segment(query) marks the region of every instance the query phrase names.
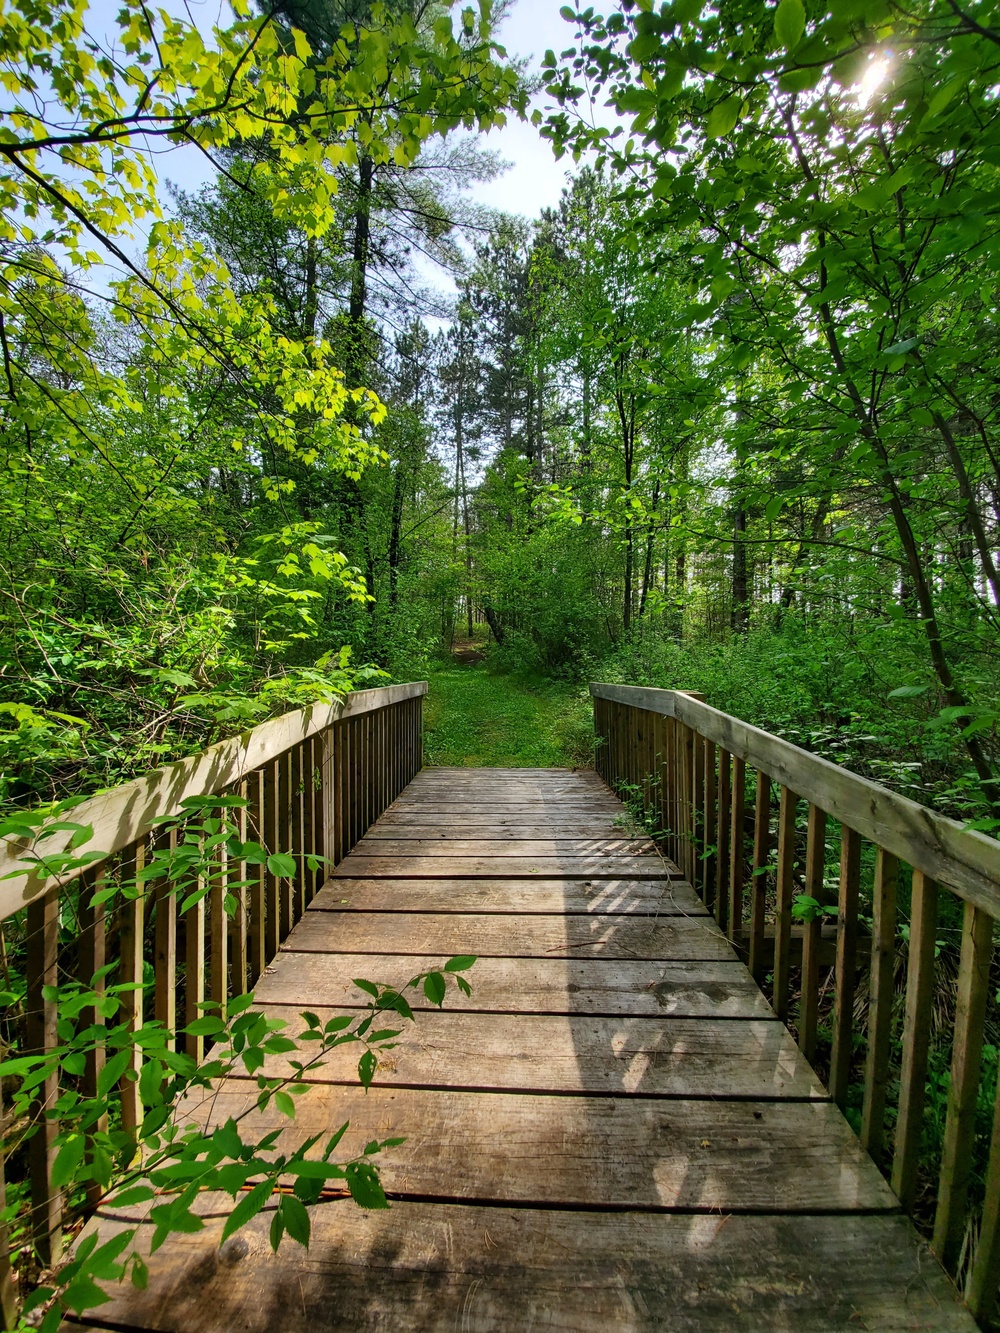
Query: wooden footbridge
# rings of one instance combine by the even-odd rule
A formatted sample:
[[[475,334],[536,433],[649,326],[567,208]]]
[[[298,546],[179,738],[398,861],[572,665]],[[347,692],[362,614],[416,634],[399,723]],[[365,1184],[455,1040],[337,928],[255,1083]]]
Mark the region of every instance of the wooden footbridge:
[[[365,1212],[343,1197],[316,1203],[309,1251],[287,1240],[272,1254],[267,1210],[220,1247],[232,1198],[209,1194],[196,1203],[205,1229],[173,1237],[151,1258],[147,1290],[112,1285],[110,1302],[66,1326],[128,1331],[393,1330],[969,1330],[992,1309],[999,1265],[1000,1130],[995,1131],[984,1204],[970,1190],[1000,846],[679,693],[594,686],[599,771],[420,768],[420,686],[368,692],[339,707],[290,716],[153,778],[95,812],[93,837],[120,860],[141,855],[153,816],[194,789],[246,793],[251,823],[276,851],[324,848],[337,867],[328,878],[301,868],[287,885],[262,871],[227,922],[217,895],[180,924],[168,894],[125,907],[122,976],[141,968],[144,946],[157,952],[155,1012],[169,1012],[183,976],[185,1007],[253,985],[258,1005],[272,1017],[355,1012],[365,1002],[352,977],[399,983],[455,954],[475,955],[470,995],[423,1007],[364,1093],[349,1058],[331,1058],[309,1083],[293,1120],[256,1108],[257,1082],[236,1077],[185,1103],[177,1115],[211,1126],[250,1108],[249,1131],[280,1130],[284,1146],[349,1122],[347,1157],[370,1139],[406,1138],[379,1159],[391,1209]],[[938,896],[950,890],[966,901],[947,1130],[930,1208],[920,1144]],[[58,1128],[53,1089],[35,1146],[35,1245],[57,1247],[60,1199],[45,1175]],[[837,863],[838,924],[830,939],[819,920],[792,929],[792,892],[824,897],[829,845]],[[122,1206],[110,1194],[87,1225],[105,1239],[129,1225],[148,1249],[150,1205]],[[898,903],[908,902],[907,994],[901,1028],[892,1003]],[[23,892],[34,925],[50,924],[61,894],[36,873]],[[916,1204],[934,1223],[933,1252],[906,1214]],[[861,893],[872,895],[872,935],[859,931]],[[37,977],[55,975],[58,947],[51,943]],[[34,996],[44,1022],[51,994],[34,978]],[[961,1278],[965,1305],[939,1259]],[[861,1116],[860,1140],[840,1108]]]

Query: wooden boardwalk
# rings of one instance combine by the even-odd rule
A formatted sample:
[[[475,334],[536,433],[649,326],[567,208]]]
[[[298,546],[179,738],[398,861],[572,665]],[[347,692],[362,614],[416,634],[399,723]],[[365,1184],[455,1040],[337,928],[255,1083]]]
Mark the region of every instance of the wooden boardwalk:
[[[347,1199],[319,1204],[309,1252],[286,1240],[276,1256],[269,1252],[266,1214],[218,1250],[228,1199],[203,1199],[206,1230],[174,1238],[153,1258],[148,1292],[127,1291],[91,1316],[90,1328],[214,1333],[277,1330],[686,1330],[972,1330],[975,1326],[848,1126],[679,871],[622,828],[622,808],[594,774],[546,770],[430,769],[420,773],[343,863],[311,905],[257,988],[258,1001],[277,1016],[358,1006],[352,976],[399,982],[455,953],[476,954],[471,999],[450,995],[443,1013],[427,1005],[398,1047],[385,1056],[370,1094],[356,1087],[353,1056],[330,1060],[300,1100],[294,1124],[268,1111],[257,1121],[284,1125],[287,1142],[352,1121],[346,1148],[398,1133],[407,1140],[381,1160],[392,1210],[365,1214]],[[200,1112],[220,1123],[255,1100],[256,1085],[232,1080]],[[130,1218],[108,1206],[98,1217],[104,1235]]]

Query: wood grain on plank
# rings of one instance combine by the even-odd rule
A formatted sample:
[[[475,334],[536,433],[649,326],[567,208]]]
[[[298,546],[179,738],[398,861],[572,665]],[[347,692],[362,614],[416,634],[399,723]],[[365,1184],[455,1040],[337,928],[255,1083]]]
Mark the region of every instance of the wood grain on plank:
[[[371,879],[360,877],[331,879],[311,903],[308,911],[401,911],[509,913],[581,913],[673,915],[706,915],[706,909],[689,885],[677,880],[593,880],[581,879],[477,880],[470,882],[459,879]]]
[[[436,816],[401,822],[398,816],[386,814],[367,832],[365,840],[438,839],[470,840],[470,835],[491,842],[499,840],[546,840],[626,838],[645,837],[641,833],[629,831],[611,820],[583,823],[552,818],[538,824],[526,824],[520,819],[502,821],[495,815],[480,816],[478,822],[455,816]],[[480,822],[485,818],[491,822]]]
[[[763,1018],[771,1015],[768,1004],[741,964],[735,961],[663,962],[563,958],[485,958],[479,958],[467,975],[473,990],[468,999],[453,991],[447,1001],[448,1011],[545,1013],[664,1015]],[[318,998],[339,1007],[367,1004],[367,999],[354,987],[352,978],[361,977],[403,987],[414,975],[442,965],[445,955],[401,955],[372,953],[302,954],[291,951],[278,954],[254,990],[258,1003],[311,1008]],[[432,1009],[420,990],[407,993],[414,1010]]]
[[[381,953],[461,955],[540,956],[726,960],[734,958],[730,944],[709,918],[635,918],[616,916],[507,915],[363,913],[337,914],[308,911],[283,947],[299,953],[364,952],[368,947]]]
[[[389,1212],[363,1212],[347,1201],[324,1202],[312,1209],[313,1239],[308,1253],[286,1240],[275,1255],[268,1242],[273,1205],[220,1249],[221,1230],[233,1203],[229,1197],[205,1195],[193,1207],[205,1220],[204,1231],[175,1237],[151,1259],[149,1288],[111,1287],[112,1301],[89,1316],[100,1323],[172,1333],[212,1327],[213,1333],[327,1333],[348,1329],[363,1333],[480,1333],[543,1327],[553,1333],[646,1333],[654,1327],[689,1333],[720,1329],[751,1333],[766,1329],[822,1333],[838,1328],[974,1333],[975,1325],[909,1222],[894,1214],[856,1217],[847,1228],[841,1219],[828,1217],[631,1215],[396,1202]],[[99,1221],[103,1237],[138,1221],[137,1247],[146,1254],[153,1231],[138,1208],[121,1214],[106,1206]]]
[[[449,839],[438,834],[418,838],[364,837],[351,852],[352,858],[369,856],[380,857],[440,856],[445,857],[551,857],[576,859],[633,856],[655,856],[655,847],[649,839],[607,836],[592,838],[581,837],[532,839],[507,837],[503,838]]]
[[[469,1088],[611,1095],[827,1099],[827,1091],[801,1055],[786,1028],[777,1019],[746,1021],[737,1019],[491,1015],[452,1012],[424,1012],[415,1022],[401,1024],[390,1014],[384,1026],[403,1029],[391,1048],[378,1053],[377,1083],[382,1087]],[[333,1050],[306,1076],[310,1082],[357,1085],[358,1049],[351,1045]],[[268,1057],[262,1071],[266,1077],[290,1077],[289,1057],[304,1063],[316,1057],[316,1043],[302,1042],[295,1053]],[[288,1008],[263,1007],[268,1016],[290,1022],[284,1034],[294,1039],[306,1028],[301,1019],[289,1017]],[[324,1023],[342,1010],[313,1009]]]
[[[835,1106],[823,1101],[737,1101],[535,1096],[503,1093],[343,1088],[311,1085],[296,1100],[296,1119],[290,1122],[273,1105],[258,1111],[256,1084],[193,1095],[179,1111],[202,1128],[213,1128],[240,1114],[244,1139],[282,1129],[282,1152],[350,1121],[340,1148],[347,1160],[373,1138],[406,1136],[406,1143],[379,1156],[384,1188],[400,1195],[490,1201],[712,1211],[895,1210],[899,1203]]]
[[[510,856],[451,856],[365,856],[356,860],[347,857],[336,869],[335,875],[357,876],[360,867],[366,876],[412,877],[437,876],[479,878],[508,877],[518,879],[536,876],[667,879],[671,877],[682,878],[680,871],[670,863],[656,857],[547,855],[526,857]]]

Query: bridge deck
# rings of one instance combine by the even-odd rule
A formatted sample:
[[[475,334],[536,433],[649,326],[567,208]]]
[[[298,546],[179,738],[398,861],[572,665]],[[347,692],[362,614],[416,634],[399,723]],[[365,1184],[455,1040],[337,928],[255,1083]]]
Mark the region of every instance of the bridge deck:
[[[204,1199],[205,1231],[173,1238],[154,1258],[147,1292],[126,1291],[94,1315],[91,1327],[213,1333],[282,1330],[684,1330],[973,1329],[974,1325],[874,1166],[692,890],[647,842],[622,831],[622,808],[593,774],[557,771],[436,769],[421,772],[315,898],[256,991],[259,1002],[278,1016],[356,1006],[355,975],[397,983],[455,953],[477,954],[471,999],[450,995],[443,1013],[426,1006],[397,1049],[386,1056],[368,1096],[354,1084],[354,1056],[330,1061],[300,1100],[294,1124],[269,1111],[256,1121],[283,1125],[286,1142],[352,1121],[345,1149],[397,1133],[407,1138],[381,1162],[392,1210],[367,1213],[340,1199],[316,1207],[309,1252],[286,1240],[276,1256],[269,1253],[267,1213],[218,1250],[228,1199]],[[256,1087],[233,1080],[201,1109],[216,1122],[254,1102]],[[107,1207],[97,1222],[105,1236],[129,1218]]]

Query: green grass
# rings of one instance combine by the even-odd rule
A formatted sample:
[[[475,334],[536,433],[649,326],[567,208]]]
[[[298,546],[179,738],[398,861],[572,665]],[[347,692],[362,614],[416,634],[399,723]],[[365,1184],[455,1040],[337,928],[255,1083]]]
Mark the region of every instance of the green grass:
[[[450,766],[543,767],[582,767],[592,762],[592,714],[586,688],[553,682],[522,683],[505,676],[490,674],[483,663],[455,666],[430,674],[425,716],[424,754],[427,764]]]

